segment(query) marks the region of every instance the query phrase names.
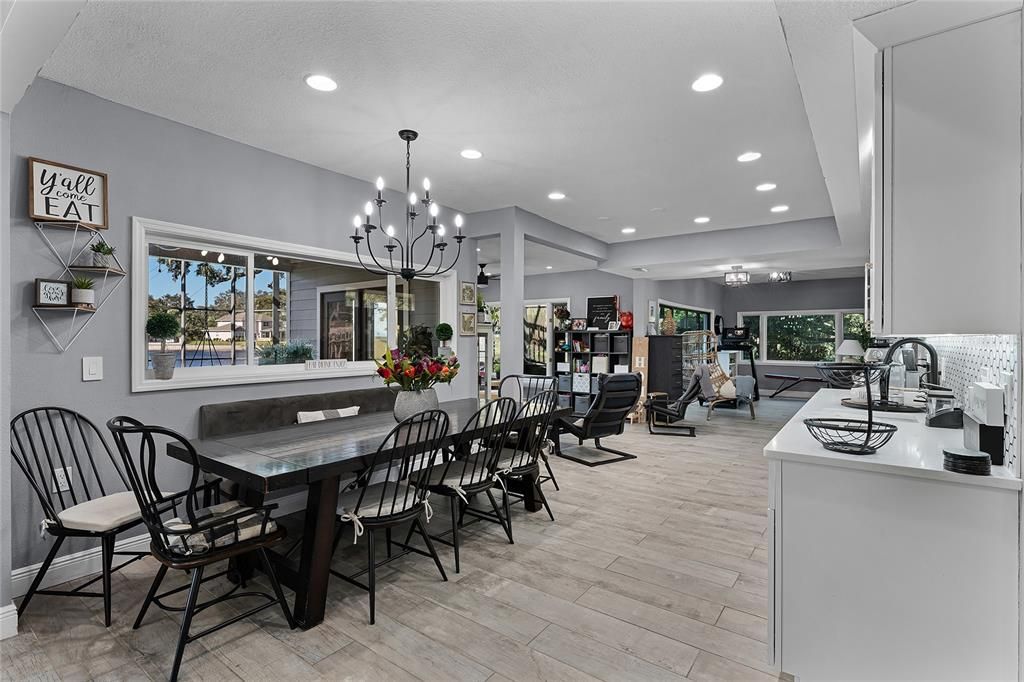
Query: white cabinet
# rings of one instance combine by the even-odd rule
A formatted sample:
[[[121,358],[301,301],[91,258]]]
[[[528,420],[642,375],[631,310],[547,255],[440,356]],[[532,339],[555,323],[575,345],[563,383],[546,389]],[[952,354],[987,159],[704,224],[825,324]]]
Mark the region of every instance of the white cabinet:
[[[876,58],[875,145],[871,258],[867,271],[868,316],[877,335],[968,333],[1020,333],[1021,284],[1022,156],[1021,11],[1016,11],[882,47]]]

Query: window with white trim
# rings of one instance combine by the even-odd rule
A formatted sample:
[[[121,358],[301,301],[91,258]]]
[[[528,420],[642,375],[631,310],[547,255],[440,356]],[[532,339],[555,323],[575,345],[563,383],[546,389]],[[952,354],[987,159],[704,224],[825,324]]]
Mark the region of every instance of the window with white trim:
[[[372,274],[357,265],[350,254],[136,218],[134,231],[132,341],[133,391],[368,374],[375,371],[374,358],[379,358],[411,327],[422,324],[433,331],[446,308],[446,319],[454,319],[455,280],[451,274],[435,280],[417,279],[410,283]],[[182,333],[167,341],[167,349],[177,354],[174,377],[169,382],[153,379],[151,357],[161,346],[160,340],[146,338],[146,321],[155,312],[168,312],[178,320]],[[306,370],[306,360],[344,360],[327,369]],[[441,305],[446,294],[452,304]]]
[[[850,338],[859,340],[866,348],[868,337],[862,310],[815,310],[811,311],[766,311],[742,312],[737,314],[737,325],[750,328],[750,335],[758,361],[771,364],[795,364],[834,361],[836,348],[842,339]]]

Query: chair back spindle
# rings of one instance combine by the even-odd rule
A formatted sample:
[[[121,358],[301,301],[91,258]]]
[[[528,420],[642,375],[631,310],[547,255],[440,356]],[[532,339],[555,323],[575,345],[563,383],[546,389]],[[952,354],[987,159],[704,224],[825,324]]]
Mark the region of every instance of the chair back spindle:
[[[59,513],[73,506],[114,493],[129,490],[129,483],[109,445],[93,422],[73,410],[59,407],[42,407],[24,411],[11,420],[11,450],[13,458],[25,476],[40,502],[47,520],[60,526]],[[67,487],[56,485],[57,470],[64,470]]]
[[[476,412],[460,433],[454,436],[451,450],[454,457],[446,463],[442,480],[449,481],[458,478],[458,487],[463,488],[489,480],[499,459],[515,417],[517,408],[516,402],[510,397],[502,397],[487,403]]]
[[[371,459],[368,468],[359,476],[360,492],[354,505],[349,511],[356,516],[366,518],[386,518],[405,514],[419,508],[427,493],[426,486],[406,485],[405,480],[417,480],[426,475],[434,464],[439,450],[449,428],[449,417],[443,410],[427,410],[414,415],[396,425],[383,441]],[[379,490],[379,495],[366,496],[367,491],[372,489]],[[380,481],[383,485],[383,489],[370,484]]]
[[[527,470],[537,465],[541,449],[547,441],[557,401],[557,394],[551,390],[544,390],[523,403],[519,410],[516,429],[517,437],[512,444],[504,449],[503,461],[512,474]]]

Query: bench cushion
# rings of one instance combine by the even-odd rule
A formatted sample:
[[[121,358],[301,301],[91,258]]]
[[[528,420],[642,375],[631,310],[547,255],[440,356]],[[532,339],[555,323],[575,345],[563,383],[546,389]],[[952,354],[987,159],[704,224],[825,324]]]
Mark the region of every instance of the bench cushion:
[[[199,438],[210,438],[264,431],[296,424],[298,412],[337,410],[358,406],[360,414],[393,410],[397,391],[384,387],[250,400],[204,405],[200,407]]]

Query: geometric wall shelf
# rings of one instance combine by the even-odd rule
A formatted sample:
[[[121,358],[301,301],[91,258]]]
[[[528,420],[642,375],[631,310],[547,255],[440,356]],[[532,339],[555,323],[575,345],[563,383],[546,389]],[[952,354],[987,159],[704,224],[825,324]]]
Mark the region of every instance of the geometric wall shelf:
[[[108,244],[101,232],[89,226],[75,222],[35,222],[36,227],[41,237],[63,268],[57,279],[72,278],[76,273],[93,277],[96,302],[95,308],[73,305],[62,307],[33,307],[33,311],[60,352],[65,352],[81,334],[113,293],[123,282],[127,274],[115,254],[111,256],[114,265],[107,267],[99,267],[83,261],[83,257],[91,257],[90,247],[95,243]]]

